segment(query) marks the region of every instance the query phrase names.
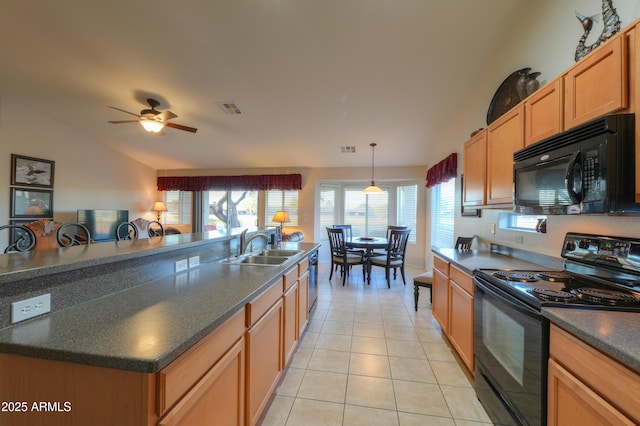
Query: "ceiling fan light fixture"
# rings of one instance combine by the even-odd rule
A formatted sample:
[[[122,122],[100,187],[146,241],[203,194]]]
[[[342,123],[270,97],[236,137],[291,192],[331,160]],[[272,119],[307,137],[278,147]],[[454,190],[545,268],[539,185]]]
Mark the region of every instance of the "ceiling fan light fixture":
[[[160,132],[164,128],[164,124],[160,121],[144,118],[140,120],[140,124],[144,127],[145,130],[152,133],[156,133]]]

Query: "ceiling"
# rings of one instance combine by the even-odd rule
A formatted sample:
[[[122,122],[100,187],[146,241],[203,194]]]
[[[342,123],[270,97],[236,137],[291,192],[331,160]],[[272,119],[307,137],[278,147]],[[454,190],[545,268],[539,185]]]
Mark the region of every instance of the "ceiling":
[[[90,143],[104,143],[156,169],[196,168],[319,167],[370,166],[372,141],[376,143],[375,166],[411,166],[432,163],[430,141],[437,140],[475,82],[470,76],[482,70],[492,55],[482,46],[497,46],[509,23],[521,10],[524,0],[466,0],[448,1],[402,0],[140,0],[26,0],[4,1],[0,18],[0,93],[7,94],[36,111],[85,136]],[[196,134],[167,128],[165,137],[146,133],[138,123],[109,125],[108,121],[136,118],[106,107],[112,106],[136,113],[148,106],[144,99],[151,97],[160,101],[159,111],[168,109],[178,115],[172,122],[199,128]],[[225,115],[216,104],[233,101],[241,109],[241,115]],[[356,153],[342,154],[341,146],[355,146]]]

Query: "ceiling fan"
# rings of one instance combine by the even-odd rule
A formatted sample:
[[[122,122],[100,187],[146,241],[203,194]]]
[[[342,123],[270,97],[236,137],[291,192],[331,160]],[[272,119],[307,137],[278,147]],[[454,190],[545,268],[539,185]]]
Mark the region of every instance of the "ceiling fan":
[[[170,122],[168,121],[178,116],[170,111],[159,111],[155,109],[161,104],[156,100],[148,97],[147,102],[151,108],[140,111],[140,114],[133,113],[116,107],[108,106],[110,108],[138,117],[138,120],[128,120],[110,121],[108,122],[113,124],[132,123],[139,123],[149,132],[164,135],[163,127],[169,127],[194,133],[198,130],[195,128]]]

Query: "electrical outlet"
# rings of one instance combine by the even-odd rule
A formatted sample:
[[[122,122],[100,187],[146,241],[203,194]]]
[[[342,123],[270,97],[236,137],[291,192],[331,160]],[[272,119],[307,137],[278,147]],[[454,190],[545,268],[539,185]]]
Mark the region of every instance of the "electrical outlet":
[[[491,224],[491,234],[495,234],[496,232],[496,224]]]
[[[183,260],[176,261],[175,264],[175,273],[178,273],[184,271],[188,269],[188,259],[181,259]]]
[[[189,268],[193,268],[199,265],[199,256],[193,256],[188,259],[188,266]]]
[[[51,309],[51,299],[50,294],[46,294],[12,303],[11,306],[11,320],[12,324],[44,314],[49,313]]]

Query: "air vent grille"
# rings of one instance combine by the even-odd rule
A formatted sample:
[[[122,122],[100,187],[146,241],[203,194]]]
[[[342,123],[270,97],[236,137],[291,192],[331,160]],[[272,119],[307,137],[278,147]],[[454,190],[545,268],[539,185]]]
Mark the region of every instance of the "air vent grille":
[[[242,112],[237,105],[233,102],[219,102],[221,103],[217,103],[218,107],[227,115],[240,115],[243,113]]]
[[[356,147],[354,146],[342,146],[341,148],[341,152],[344,153],[355,153],[356,151]]]

